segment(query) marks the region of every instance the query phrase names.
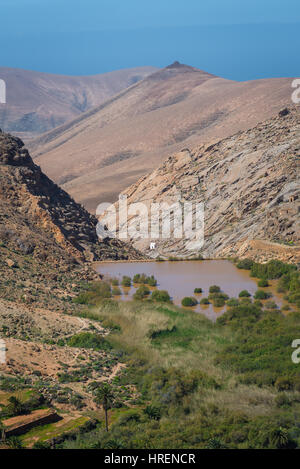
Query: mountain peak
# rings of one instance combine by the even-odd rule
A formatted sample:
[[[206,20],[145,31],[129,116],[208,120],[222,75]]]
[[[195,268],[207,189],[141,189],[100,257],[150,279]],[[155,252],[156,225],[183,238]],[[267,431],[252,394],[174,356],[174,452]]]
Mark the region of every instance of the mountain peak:
[[[184,67],[193,68],[185,64],[182,64],[178,61],[174,61],[174,62],[166,67],[167,69],[176,68],[180,68]]]

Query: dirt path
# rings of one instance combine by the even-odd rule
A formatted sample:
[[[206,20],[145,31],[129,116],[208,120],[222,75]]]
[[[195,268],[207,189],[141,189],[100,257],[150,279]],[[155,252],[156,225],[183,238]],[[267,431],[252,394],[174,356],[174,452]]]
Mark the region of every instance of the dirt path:
[[[78,317],[76,317],[77,322],[78,321],[81,326],[76,333],[77,335],[86,329],[89,329],[90,325],[92,325],[96,328],[98,332],[105,333],[105,329],[100,325],[93,321]],[[64,335],[64,339],[67,339],[73,336],[75,334],[69,334],[65,336]]]

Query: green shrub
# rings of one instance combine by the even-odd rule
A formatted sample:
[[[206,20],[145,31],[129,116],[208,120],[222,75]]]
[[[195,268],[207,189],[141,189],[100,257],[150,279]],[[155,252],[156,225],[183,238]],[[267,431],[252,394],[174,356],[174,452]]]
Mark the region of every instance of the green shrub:
[[[128,424],[130,422],[139,422],[141,419],[141,415],[137,410],[133,409],[128,409],[130,410],[127,410],[123,413],[122,414],[118,420],[118,423],[120,426]]]
[[[161,416],[161,410],[159,407],[152,405],[148,405],[144,410],[145,415],[146,415],[152,420],[160,420]]]
[[[251,297],[243,297],[240,299],[240,303],[243,304],[251,304],[252,302],[252,301]]]
[[[117,278],[113,278],[111,281],[111,284],[114,286],[118,286],[119,284],[119,280]]]
[[[257,290],[254,296],[254,299],[264,300],[270,298],[271,296],[271,294],[267,292],[266,292],[263,290]]]
[[[277,304],[273,301],[267,301],[265,304],[265,308],[267,309],[274,310],[278,309],[278,308]]]
[[[148,287],[144,285],[141,285],[137,290],[133,296],[134,299],[137,300],[142,300],[149,295],[150,295],[150,291]]]
[[[221,297],[217,297],[213,299],[213,305],[216,307],[223,307],[225,304],[225,299]]]
[[[218,286],[214,285],[209,288],[209,293],[219,293],[221,290],[222,289]]]
[[[263,278],[264,279],[260,279],[257,284],[258,284],[258,287],[262,288],[270,286],[269,285],[269,284],[268,280]]]
[[[157,285],[157,281],[153,275],[152,275],[146,279],[146,284],[152,287],[158,286]]]
[[[246,270],[250,270],[252,267],[254,262],[250,259],[243,259],[237,262],[237,268]]]
[[[160,302],[170,302],[171,300],[171,298],[169,294],[166,290],[156,290],[152,292],[151,298],[153,301]]]
[[[194,290],[194,294],[201,294],[203,292],[202,288],[195,288]]]
[[[101,335],[88,332],[82,332],[73,336],[67,340],[67,345],[71,347],[75,347],[82,348],[100,350],[107,350],[111,348],[109,344]]]
[[[293,388],[293,384],[291,380],[287,377],[278,377],[275,383],[275,386],[278,391],[287,391],[292,389]]]
[[[210,302],[208,298],[203,298],[200,300],[200,304],[202,305],[206,305],[210,304]]]
[[[246,298],[251,297],[251,294],[246,290],[244,290],[240,292],[239,295],[240,298]]]
[[[239,303],[238,299],[234,298],[231,298],[227,300],[226,304],[231,307],[236,306],[240,305],[239,304]]]
[[[126,287],[130,287],[131,285],[131,278],[128,276],[123,276],[122,281],[122,286]]]
[[[101,281],[99,282],[94,282],[89,286],[88,290],[80,293],[77,297],[73,299],[73,302],[77,304],[95,305],[101,301],[101,299],[107,298],[111,298],[111,286],[106,282]]]
[[[116,287],[113,287],[112,291],[112,295],[116,296],[120,296],[122,293],[119,287],[115,286]]]
[[[191,297],[185,297],[184,299],[183,297],[182,303],[181,301],[182,306],[188,307],[192,307],[197,305],[198,303],[198,302],[195,298]]]
[[[251,276],[258,278],[265,279],[277,279],[281,277],[285,274],[288,274],[296,270],[296,266],[292,265],[286,264],[278,260],[272,260],[265,264],[252,263],[251,272]]]
[[[146,282],[147,276],[144,274],[135,274],[133,278],[133,283],[140,284],[145,284]]]
[[[280,408],[285,408],[290,406],[291,404],[291,402],[287,395],[285,393],[281,393],[276,396],[275,401],[276,406]]]
[[[264,307],[263,306],[262,300],[261,302],[259,299],[255,299],[253,303],[254,305],[260,308]]]

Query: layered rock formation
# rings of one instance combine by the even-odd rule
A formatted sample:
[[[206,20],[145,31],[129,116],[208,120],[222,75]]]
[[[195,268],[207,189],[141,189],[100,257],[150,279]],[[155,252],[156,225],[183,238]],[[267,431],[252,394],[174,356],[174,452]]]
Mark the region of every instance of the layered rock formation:
[[[2,282],[0,296],[12,295],[19,298],[28,293],[32,300],[41,292],[62,289],[51,301],[55,302],[58,297],[72,291],[73,285],[80,281],[93,279],[97,276],[90,267],[88,262],[106,259],[134,259],[142,257],[135,249],[117,240],[106,240],[99,243],[96,231],[96,218],[91,216],[86,210],[49,179],[33,161],[19,138],[0,132],[0,272],[5,281]],[[68,275],[68,281],[59,280],[63,275]],[[16,288],[20,281],[20,287]]]
[[[250,257],[260,261],[277,258],[287,261],[300,262],[300,121],[299,108],[295,107],[281,112],[274,118],[260,124],[249,130],[235,134],[212,145],[202,145],[192,150],[186,149],[170,157],[155,171],[141,179],[124,192],[128,195],[128,203],[144,202],[149,208],[151,202],[159,203],[166,202],[171,204],[177,200],[186,201],[203,202],[205,209],[205,241],[200,253],[206,257]],[[188,250],[186,239],[156,240],[156,250],[151,251],[153,255],[179,255],[188,257],[195,253]],[[151,239],[133,239],[134,245],[145,252],[150,253],[149,246]],[[137,223],[137,217],[132,217],[130,222],[132,226]],[[173,216],[172,223],[177,223]]]

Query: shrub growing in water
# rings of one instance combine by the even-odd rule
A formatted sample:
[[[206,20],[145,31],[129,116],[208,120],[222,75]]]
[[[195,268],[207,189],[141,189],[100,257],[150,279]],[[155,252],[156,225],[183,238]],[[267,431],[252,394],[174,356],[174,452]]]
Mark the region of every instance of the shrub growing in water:
[[[146,284],[148,284],[148,285],[153,287],[157,286],[157,281],[153,275],[152,275],[146,279]]]
[[[144,274],[135,274],[133,278],[133,283],[140,284],[145,284],[147,279],[147,276]]]
[[[240,292],[239,295],[240,298],[245,298],[249,297],[247,298],[251,297],[251,294],[246,290],[244,290]]]
[[[183,304],[181,305],[187,307],[192,307],[197,305],[198,303],[196,299],[192,297],[185,297],[185,299],[184,297],[181,303]]]
[[[200,302],[201,305],[206,305],[210,304],[210,302],[208,298],[202,298]]]
[[[123,276],[122,282],[122,286],[126,287],[130,287],[131,285],[131,278],[128,276]]]
[[[133,296],[134,299],[137,300],[142,300],[150,294],[150,291],[148,287],[144,285],[141,285],[137,290]]]
[[[217,297],[213,299],[213,303],[215,307],[223,307],[225,304],[225,299],[221,297]]]
[[[271,297],[271,294],[266,292],[262,290],[257,290],[254,296],[255,299],[262,300],[267,299]]]
[[[151,298],[153,301],[160,302],[170,302],[171,300],[169,293],[165,290],[156,290],[152,292]]]

